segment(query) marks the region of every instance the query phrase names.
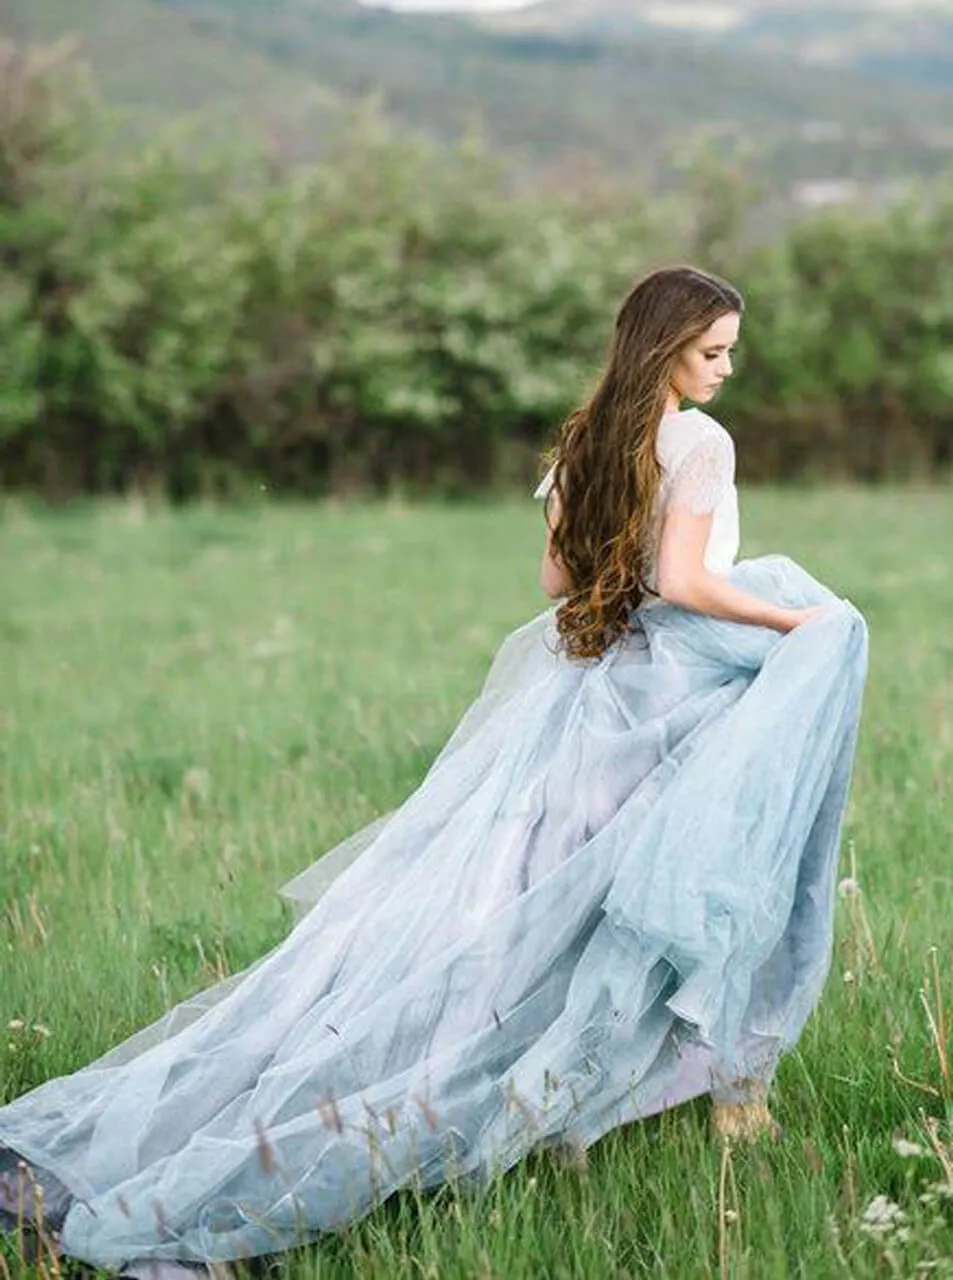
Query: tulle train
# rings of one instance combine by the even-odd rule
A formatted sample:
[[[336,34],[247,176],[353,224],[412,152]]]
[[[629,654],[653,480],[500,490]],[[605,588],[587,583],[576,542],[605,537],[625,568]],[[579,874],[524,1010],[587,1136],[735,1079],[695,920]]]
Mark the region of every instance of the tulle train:
[[[784,557],[766,557],[737,564],[731,579],[754,593],[791,606],[828,602],[831,608],[789,635],[707,618],[663,604],[636,613],[632,632],[596,662],[572,663],[557,654],[552,609],[508,636],[478,697],[421,784],[400,808],[355,836],[285,887],[302,916],[286,940],[250,969],[195,997],[88,1067],[42,1086],[0,1111],[0,1165],[25,1156],[45,1183],[66,1252],[93,1263],[118,1265],[139,1258],[225,1260],[277,1250],[352,1220],[402,1184],[432,1186],[449,1176],[484,1178],[509,1166],[536,1144],[560,1140],[587,1146],[611,1128],[706,1092],[729,1098],[740,1077],[770,1079],[779,1054],[794,1043],[819,996],[829,965],[840,826],[848,789],[866,669],[867,635],[861,615]]]

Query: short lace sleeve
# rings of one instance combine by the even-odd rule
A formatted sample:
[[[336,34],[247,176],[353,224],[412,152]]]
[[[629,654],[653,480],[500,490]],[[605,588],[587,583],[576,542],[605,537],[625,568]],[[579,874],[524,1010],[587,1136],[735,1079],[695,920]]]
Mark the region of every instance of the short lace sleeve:
[[[729,493],[734,482],[735,466],[734,443],[726,431],[706,436],[692,447],[673,475],[669,486],[668,505],[686,509],[695,515],[710,514]]]

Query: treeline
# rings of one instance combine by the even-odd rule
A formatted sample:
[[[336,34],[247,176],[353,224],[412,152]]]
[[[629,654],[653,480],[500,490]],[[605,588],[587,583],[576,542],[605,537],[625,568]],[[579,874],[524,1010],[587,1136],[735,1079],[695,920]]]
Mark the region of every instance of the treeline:
[[[94,112],[81,111],[69,60],[7,48],[0,61],[0,468],[6,488],[32,488],[54,498],[141,488],[180,498],[254,487],[310,494],[392,489],[451,492],[529,478],[537,451],[592,385],[608,341],[616,306],[633,278],[657,262],[689,258],[731,275],[749,297],[739,375],[717,410],[736,435],[748,477],[851,476],[873,479],[943,472],[953,461],[953,202],[941,189],[882,212],[856,210],[813,216],[756,248],[744,248],[744,187],[730,175],[700,167],[678,201],[596,191],[514,199],[486,151],[474,142],[447,152],[393,137],[372,112],[356,116],[313,168],[288,170],[240,143],[208,149],[195,134],[167,134],[134,157],[104,143]]]

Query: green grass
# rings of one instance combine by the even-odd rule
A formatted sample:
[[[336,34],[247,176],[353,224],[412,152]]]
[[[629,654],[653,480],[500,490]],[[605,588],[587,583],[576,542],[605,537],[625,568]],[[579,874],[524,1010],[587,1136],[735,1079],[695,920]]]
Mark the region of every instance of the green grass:
[[[400,801],[415,784],[474,694],[500,638],[546,604],[535,585],[540,532],[538,506],[511,500],[493,505],[198,508],[179,513],[128,504],[85,505],[51,516],[12,501],[0,508],[0,1032],[14,1019],[27,1024],[0,1036],[0,1097],[76,1068],[223,970],[245,966],[288,928],[275,888],[348,832]],[[923,1143],[931,1115],[951,1148],[951,1086],[920,993],[934,953],[952,1059],[953,989],[953,506],[947,490],[748,492],[743,500],[746,555],[784,549],[864,610],[872,631],[871,673],[844,847],[844,875],[856,875],[862,895],[839,901],[835,964],[821,1005],[778,1075],[774,1108],[786,1131],[779,1145],[735,1151],[724,1165],[701,1103],[607,1136],[576,1169],[539,1154],[478,1194],[399,1195],[350,1231],[278,1263],[292,1277],[572,1277],[679,1276],[788,1277],[864,1276],[953,1275],[953,1198],[930,1206],[917,1198],[942,1172],[936,1158],[902,1158],[891,1145],[897,1134]],[[877,1194],[898,1202],[909,1217],[909,1238],[872,1239],[861,1230],[862,1212]],[[27,1271],[8,1241],[10,1274]]]

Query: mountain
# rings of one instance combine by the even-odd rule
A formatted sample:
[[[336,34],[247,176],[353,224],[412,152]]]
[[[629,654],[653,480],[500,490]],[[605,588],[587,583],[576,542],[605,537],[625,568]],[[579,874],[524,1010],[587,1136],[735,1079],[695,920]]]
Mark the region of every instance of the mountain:
[[[494,144],[523,178],[580,181],[591,171],[665,173],[681,141],[693,134],[714,149],[741,140],[754,146],[771,181],[881,180],[912,172],[931,172],[950,161],[953,142],[935,123],[953,115],[953,92],[897,84],[886,95],[879,84],[836,68],[809,66],[788,57],[721,46],[647,23],[625,37],[592,27],[554,32],[491,28],[457,16],[399,14],[342,0],[206,0],[164,0],[179,12],[200,16],[207,26],[289,68],[312,75],[344,97],[378,90],[395,118],[444,137],[457,136],[475,117],[483,121]],[[545,0],[544,4],[508,15],[513,22],[564,4],[578,13],[623,13],[620,0],[604,0],[606,11],[578,0]],[[679,0],[666,0],[665,8],[679,7]]]
[[[920,84],[953,86],[953,0],[776,0],[538,0],[524,9],[483,16],[480,20],[486,28],[503,33],[539,34],[567,38],[641,38],[664,31],[679,33],[683,38],[757,55],[776,56],[814,66],[824,66]]]
[[[741,41],[673,29],[671,15],[664,30],[652,16],[660,6],[634,0],[550,0],[508,15],[500,28],[449,15],[404,15],[343,0],[82,0],[0,0],[0,29],[19,37],[46,38],[72,30],[82,33],[87,51],[112,97],[160,111],[224,104],[257,125],[262,119],[291,130],[297,151],[318,148],[322,122],[354,97],[378,93],[389,116],[404,127],[450,140],[479,122],[517,184],[582,185],[602,175],[644,175],[661,182],[675,180],[684,146],[727,155],[738,142],[753,150],[765,180],[775,193],[831,191],[830,183],[882,184],[911,173],[932,173],[953,159],[953,141],[944,123],[953,117],[953,91],[895,83],[888,94],[869,78],[758,47],[754,55]],[[747,27],[790,12],[780,4],[741,0],[737,6],[695,5],[695,10],[746,7]],[[664,10],[688,14],[687,0],[665,0]],[[545,20],[549,27],[517,27]]]
[[[210,31],[197,16],[143,0],[0,0],[0,35],[25,43],[45,43],[75,36],[81,58],[90,63],[106,99],[133,112],[143,127],[175,115],[201,110],[228,120],[237,114],[265,132],[276,133],[291,151],[301,152],[302,140],[341,109],[340,98],[305,72],[295,70],[242,43],[229,41],[218,27]]]

